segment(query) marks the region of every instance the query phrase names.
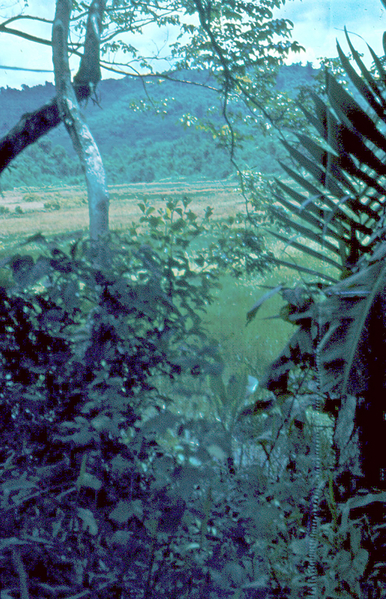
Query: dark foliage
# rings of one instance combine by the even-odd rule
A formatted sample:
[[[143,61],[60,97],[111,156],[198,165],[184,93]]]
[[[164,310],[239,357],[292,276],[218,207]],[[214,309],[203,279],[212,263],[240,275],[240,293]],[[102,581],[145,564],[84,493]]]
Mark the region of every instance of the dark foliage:
[[[283,209],[272,209],[276,222],[287,229],[285,234],[272,233],[305,254],[320,259],[320,271],[291,265],[301,276],[312,275],[314,282],[299,284],[295,289],[275,288],[266,297],[281,291],[287,303],[280,315],[297,326],[297,331],[269,371],[265,383],[280,396],[287,393],[291,372],[295,366],[315,372],[326,411],[335,417],[334,445],[337,460],[334,476],[342,503],[336,521],[341,534],[351,518],[360,525],[357,544],[361,549],[355,594],[370,593],[375,597],[384,597],[385,559],[384,518],[386,465],[383,448],[385,432],[385,407],[383,399],[386,387],[384,362],[385,348],[384,298],[385,292],[385,150],[385,63],[370,50],[374,69],[367,68],[346,35],[356,69],[337,45],[341,65],[357,94],[350,93],[330,72],[326,72],[324,97],[311,94],[313,108],[303,107],[304,114],[316,131],[311,135],[298,134],[296,143],[284,143],[296,167],[283,166],[295,184],[291,186],[277,180],[276,198]],[[253,318],[261,303],[260,299],[248,316]]]
[[[297,477],[293,466],[287,468],[283,441],[289,452],[301,453],[297,434],[280,437],[278,414],[269,417],[265,426],[272,429],[272,444],[253,423],[236,425],[245,402],[246,374],[233,376],[225,387],[221,377],[222,363],[213,344],[208,345],[199,315],[209,301],[220,270],[212,267],[222,263],[229,249],[224,243],[219,256],[214,242],[196,254],[186,252],[204,228],[187,206],[169,205],[157,215],[150,205],[142,204],[141,236],[131,229],[129,238],[113,235],[98,262],[88,242],[77,239],[58,245],[39,236],[27,241],[18,254],[1,263],[10,272],[9,285],[0,291],[0,415],[1,463],[0,581],[6,592],[49,598],[54,592],[66,596],[82,593],[95,597],[171,598],[181,595],[193,598],[243,597],[289,597],[289,582],[300,573],[302,587],[306,544],[307,502],[296,512],[289,527],[285,522],[301,495],[310,492],[306,482],[295,489],[289,483]],[[180,377],[187,388],[198,376],[204,379],[210,374],[212,391],[222,403],[222,421],[192,420],[175,410],[166,383]],[[255,434],[258,450],[253,462],[245,462],[232,452],[232,442]],[[301,552],[293,552],[290,564],[276,540],[279,534],[300,542]]]

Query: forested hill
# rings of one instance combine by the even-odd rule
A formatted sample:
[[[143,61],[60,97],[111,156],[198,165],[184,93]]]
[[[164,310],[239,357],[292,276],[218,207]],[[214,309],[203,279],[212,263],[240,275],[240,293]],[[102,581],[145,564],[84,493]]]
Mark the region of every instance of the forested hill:
[[[128,77],[120,79],[105,79],[98,86],[98,103],[90,101],[84,109],[89,124],[103,156],[109,180],[111,184],[158,180],[169,177],[224,179],[233,173],[227,152],[217,147],[211,135],[181,124],[186,113],[202,118],[210,107],[219,109],[219,100],[215,93],[201,86],[184,84],[166,80],[150,79],[146,82]],[[64,126],[60,126],[32,147],[26,150],[1,177],[0,182],[3,189],[26,185],[35,185],[38,181],[43,185],[56,184],[59,179],[69,184],[78,183],[81,179],[81,171]],[[53,97],[55,90],[51,83],[30,88],[25,85],[22,90],[0,88],[0,136],[5,135],[24,113],[33,111]],[[272,172],[278,168],[271,157],[281,151],[272,138],[263,137],[250,143],[246,150],[247,154],[254,156],[254,167],[263,172]],[[297,87],[312,83],[315,72],[311,67],[295,64],[281,68],[277,83],[278,88],[294,96]],[[203,84],[203,76],[192,72],[183,74],[185,79]]]

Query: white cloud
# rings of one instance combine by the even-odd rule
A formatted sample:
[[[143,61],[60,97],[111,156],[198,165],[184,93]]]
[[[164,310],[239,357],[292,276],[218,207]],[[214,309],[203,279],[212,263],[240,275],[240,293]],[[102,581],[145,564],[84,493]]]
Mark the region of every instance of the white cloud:
[[[364,39],[374,49],[377,54],[383,54],[382,43],[383,32],[386,28],[386,13],[380,0],[289,0],[284,7],[276,12],[276,16],[286,18],[294,22],[293,38],[306,48],[306,52],[296,56],[294,60],[310,61],[316,63],[319,57],[337,57],[336,42],[337,38],[344,51],[347,47],[343,27],[347,28],[354,46],[361,52],[367,53],[367,49]]]

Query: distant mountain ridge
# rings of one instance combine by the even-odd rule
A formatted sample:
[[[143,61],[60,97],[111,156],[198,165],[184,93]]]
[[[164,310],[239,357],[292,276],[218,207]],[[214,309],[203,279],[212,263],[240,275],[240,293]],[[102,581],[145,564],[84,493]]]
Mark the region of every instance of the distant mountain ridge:
[[[97,90],[97,102],[90,101],[83,108],[89,125],[103,156],[110,183],[121,183],[141,181],[152,181],[171,176],[191,178],[204,177],[219,179],[229,176],[232,170],[226,151],[216,147],[210,135],[183,127],[180,122],[186,112],[202,118],[209,106],[219,106],[219,101],[215,93],[201,86],[184,84],[167,80],[147,79],[145,83],[131,77],[101,80]],[[0,182],[3,189],[23,185],[31,185],[31,180],[41,179],[42,185],[56,184],[59,179],[70,183],[79,182],[81,175],[79,164],[64,126],[61,125],[32,147],[26,150],[1,177]],[[11,88],[0,88],[0,137],[4,136],[18,121],[24,113],[32,112],[56,95],[53,83],[42,85],[15,90]],[[284,66],[280,72],[277,84],[280,90],[291,94],[297,86],[312,83],[315,72],[310,66],[295,65]],[[193,72],[178,74],[188,79],[201,79],[207,75]],[[272,166],[272,159],[265,158],[262,151],[262,171]],[[149,104],[149,109],[139,110],[137,105]],[[164,104],[167,100],[167,113]],[[151,106],[154,101],[156,110]]]

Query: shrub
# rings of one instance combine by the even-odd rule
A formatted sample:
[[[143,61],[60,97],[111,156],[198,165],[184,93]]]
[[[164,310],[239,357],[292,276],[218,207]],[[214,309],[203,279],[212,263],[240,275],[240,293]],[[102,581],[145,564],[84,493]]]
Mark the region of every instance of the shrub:
[[[98,258],[88,242],[80,240],[56,248],[41,238],[41,255],[20,254],[13,256],[5,267],[14,280],[8,291],[0,287],[0,427],[2,476],[0,573],[3,589],[18,589],[28,579],[30,596],[49,597],[58,587],[66,596],[89,591],[92,597],[123,596],[167,599],[179,595],[195,599],[254,598],[275,589],[276,597],[288,597],[291,584],[299,596],[306,545],[307,503],[300,500],[311,492],[307,476],[311,466],[308,445],[300,446],[298,428],[288,416],[289,397],[281,417],[279,406],[256,421],[239,421],[246,378],[245,372],[232,377],[227,384],[221,382],[221,362],[214,346],[207,343],[201,316],[217,285],[216,261],[230,255],[224,244],[220,258],[210,244],[198,244],[199,252],[192,252],[192,246],[207,229],[208,215],[201,220],[189,209],[188,199],[182,205],[170,202],[157,213],[149,203],[141,203],[140,235],[134,226],[126,235],[113,235]],[[212,390],[222,423],[204,420],[196,421],[175,409],[166,382],[180,379],[188,388],[199,376],[204,381],[211,375]],[[260,448],[254,461],[234,463],[232,430]],[[289,456],[296,454],[302,463],[297,475]],[[306,407],[296,410],[296,424],[304,415]]]
[[[55,201],[44,202],[44,208],[47,210],[60,210],[61,206],[59,202]]]
[[[37,202],[41,201],[41,198],[37,193],[31,192],[32,193],[28,193],[23,196],[23,201],[26,202]]]

